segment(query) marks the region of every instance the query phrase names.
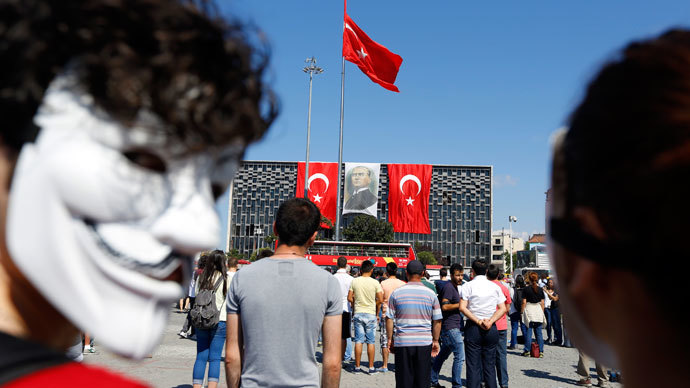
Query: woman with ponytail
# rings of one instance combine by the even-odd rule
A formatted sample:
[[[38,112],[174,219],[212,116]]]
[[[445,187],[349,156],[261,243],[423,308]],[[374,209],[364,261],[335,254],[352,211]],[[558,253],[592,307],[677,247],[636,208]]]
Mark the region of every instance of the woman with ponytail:
[[[206,261],[203,270],[197,281],[196,290],[197,295],[202,290],[214,290],[216,306],[220,312],[218,325],[211,329],[197,329],[197,355],[193,370],[193,387],[198,388],[202,386],[207,363],[209,364],[208,371],[208,388],[215,388],[218,384],[220,373],[220,360],[226,337],[226,298],[228,287],[230,283],[227,278],[226,262],[227,258],[224,252],[220,250],[215,250],[204,256]]]
[[[540,353],[540,358],[543,358],[544,346],[542,328],[546,321],[544,310],[544,293],[538,284],[539,278],[536,272],[530,272],[528,275],[529,285],[523,289],[523,296],[521,312],[522,314],[522,320],[527,329],[525,333],[525,346],[523,356],[530,357],[530,349],[532,341],[532,330],[534,330]]]

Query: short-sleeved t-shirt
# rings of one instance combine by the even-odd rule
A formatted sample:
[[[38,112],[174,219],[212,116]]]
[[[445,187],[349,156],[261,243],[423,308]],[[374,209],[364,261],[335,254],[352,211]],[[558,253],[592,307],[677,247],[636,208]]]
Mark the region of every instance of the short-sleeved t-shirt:
[[[437,295],[420,282],[410,282],[396,290],[390,295],[387,318],[394,320],[394,343],[396,347],[429,346],[432,342],[432,321],[443,319]]]
[[[441,300],[440,297],[442,290],[445,285],[446,284],[451,282],[447,280],[436,280],[432,283],[434,283],[437,293],[439,296],[439,300]]]
[[[463,329],[463,318],[458,308],[451,311],[442,311],[443,319],[442,330]],[[439,298],[442,307],[444,298],[448,300],[450,304],[456,304],[460,302],[460,295],[457,287],[450,282],[445,282],[439,293]]]
[[[498,285],[503,293],[506,299],[505,304],[511,304],[512,300],[510,294],[510,290],[501,282],[497,280],[492,281]],[[496,321],[497,330],[507,330],[507,314],[506,314]]]
[[[361,276],[354,279],[351,284],[350,289],[354,294],[354,302],[355,300],[354,311],[355,314],[361,313],[376,314],[376,294],[383,291],[380,283],[374,279],[368,276]]]
[[[475,276],[473,280],[467,283],[463,284],[461,291],[461,298],[468,301],[468,309],[479,319],[489,319],[496,311],[497,305],[505,302],[506,299],[499,286],[490,281],[483,275]]]
[[[538,287],[536,293],[531,286],[526,286],[528,287],[523,288],[522,296],[527,302],[528,303],[540,303],[545,298],[544,293],[542,289]]]
[[[293,387],[320,387],[319,369],[316,358],[316,344],[325,316],[342,315],[343,309],[340,286],[336,278],[305,259],[283,259],[265,258],[244,267],[235,274],[228,293],[227,308],[228,315],[239,314],[242,326],[244,347],[244,357],[241,377],[242,387],[249,388],[270,386]]]
[[[381,282],[381,286],[383,290],[383,304],[382,306],[384,315],[386,312],[389,299],[390,296],[394,290],[406,284],[405,282],[399,279],[395,278],[391,278]]]

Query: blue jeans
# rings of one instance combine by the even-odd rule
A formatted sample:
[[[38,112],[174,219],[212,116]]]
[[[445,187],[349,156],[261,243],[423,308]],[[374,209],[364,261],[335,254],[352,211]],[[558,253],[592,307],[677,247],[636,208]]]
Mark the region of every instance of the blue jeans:
[[[554,331],[554,341],[557,345],[561,345],[563,340],[561,319],[560,315],[560,311],[558,307],[554,308],[549,308],[552,321],[552,327]]]
[[[209,363],[208,374],[208,382],[218,382],[220,374],[220,361],[226,338],[226,321],[220,321],[215,329],[207,330],[197,330],[197,355],[193,370],[193,384],[203,384],[207,361]]]
[[[529,352],[531,347],[532,339],[532,330],[534,330],[536,337],[537,342],[539,346],[540,352],[544,352],[544,344],[542,331],[543,323],[530,322],[530,327],[525,333],[525,346],[524,351]]]
[[[521,317],[519,312],[515,312],[511,314],[510,313],[511,332],[510,347],[517,347],[518,343],[517,337],[518,335],[518,328],[520,325],[524,326],[521,322]],[[523,331],[523,337],[524,335],[524,329]]]
[[[474,323],[470,321],[465,324],[465,348],[467,367],[466,371],[468,388],[479,388],[482,381],[486,383],[487,388],[497,388],[496,377],[496,350],[498,339],[498,332],[494,323],[489,331],[482,329]]]
[[[361,313],[355,313],[353,320],[355,331],[355,343],[360,343],[375,344],[375,333],[377,320],[375,314]]]
[[[344,359],[347,360],[352,359],[353,354],[353,344],[351,338],[347,338],[346,341],[346,348],[344,356]]]
[[[442,365],[452,352],[454,356],[452,370],[452,388],[462,388],[462,379],[461,377],[463,364],[465,359],[463,333],[458,329],[451,329],[449,330],[442,330],[440,336],[441,346],[439,354],[436,357],[433,362],[431,373],[431,383],[434,384],[438,383],[439,375]]]
[[[548,308],[544,309],[544,311],[547,323],[546,327],[547,341],[551,342],[552,338],[552,319],[553,321],[551,310]]]
[[[507,362],[507,330],[498,330],[498,340],[496,358],[496,373],[500,387],[507,387],[509,379],[508,377]]]

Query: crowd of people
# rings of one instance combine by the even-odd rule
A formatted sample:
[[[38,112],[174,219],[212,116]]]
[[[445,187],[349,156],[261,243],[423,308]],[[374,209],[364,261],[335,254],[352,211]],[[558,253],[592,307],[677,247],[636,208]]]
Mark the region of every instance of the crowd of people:
[[[274,97],[263,78],[268,56],[244,26],[223,20],[206,1],[142,0],[89,1],[0,0],[0,261],[0,384],[11,387],[66,386],[143,387],[143,383],[98,367],[72,361],[64,353],[86,334],[117,354],[134,359],[150,356],[165,328],[170,306],[177,304],[195,254],[218,246],[220,230],[213,200],[230,184],[248,145],[262,137],[278,113]],[[346,270],[333,277],[304,258],[319,233],[320,210],[307,199],[291,199],[279,206],[274,227],[279,242],[274,254],[229,275],[223,253],[213,253],[196,280],[190,319],[196,331],[198,354],[191,380],[199,387],[207,363],[209,386],[218,384],[220,351],[225,341],[227,386],[248,388],[264,386],[338,387],[349,328],[344,317],[350,317],[354,331],[355,373],[362,373],[361,354],[366,343],[370,372],[377,373],[372,364],[377,322],[384,354],[394,353],[397,387],[438,385],[439,366],[453,353],[453,385],[458,386],[464,361],[468,387],[508,385],[505,369],[506,313],[510,316],[513,335],[522,327],[526,354],[545,355],[541,327],[547,324],[547,340],[571,342],[581,350],[578,385],[590,386],[590,356],[597,367],[600,386],[606,384],[604,366],[623,371],[628,388],[683,386],[690,352],[683,346],[682,283],[649,280],[649,270],[668,267],[668,259],[686,257],[683,244],[668,244],[669,231],[683,230],[690,186],[683,184],[690,170],[690,31],[678,28],[628,45],[597,72],[563,130],[554,136],[547,218],[550,255],[559,286],[528,276],[529,284],[507,292],[484,260],[472,262],[472,280],[464,284],[452,267],[449,282],[435,285],[424,277],[424,266],[416,260],[406,265],[404,286],[393,276],[379,284],[363,264],[360,276],[347,284]],[[322,339],[321,374],[315,353],[319,334]],[[560,315],[566,319],[567,337],[561,330]]]

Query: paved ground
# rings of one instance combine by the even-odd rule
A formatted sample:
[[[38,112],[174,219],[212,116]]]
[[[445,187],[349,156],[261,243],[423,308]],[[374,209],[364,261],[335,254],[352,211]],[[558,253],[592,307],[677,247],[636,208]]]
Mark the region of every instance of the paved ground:
[[[137,362],[122,359],[106,351],[96,343],[97,353],[85,355],[85,362],[102,365],[114,370],[119,370],[126,374],[147,382],[154,387],[169,388],[191,388],[192,370],[196,354],[196,348],[194,340],[182,339],[177,336],[185,316],[173,309],[170,315],[170,321],[166,329],[162,343],[154,352],[152,358]],[[575,387],[576,376],[575,371],[578,356],[575,349],[550,346],[546,345],[544,359],[524,358],[518,350],[508,352],[508,362],[510,386],[514,388],[546,388]],[[341,378],[341,388],[394,387],[394,373],[354,374],[344,369]],[[450,388],[452,356],[444,364],[441,375],[441,384]],[[375,366],[381,366],[381,356],[377,353]],[[225,386],[224,373],[221,367],[221,387]],[[611,387],[620,388],[620,384],[613,383]],[[394,355],[388,362],[394,365]],[[593,368],[592,375],[596,375]],[[463,369],[463,379],[465,374]]]

